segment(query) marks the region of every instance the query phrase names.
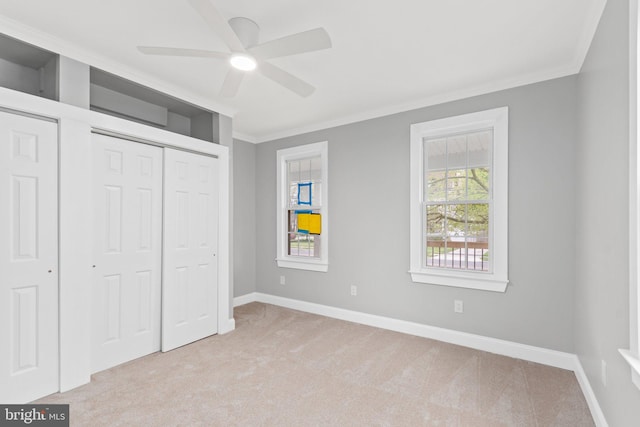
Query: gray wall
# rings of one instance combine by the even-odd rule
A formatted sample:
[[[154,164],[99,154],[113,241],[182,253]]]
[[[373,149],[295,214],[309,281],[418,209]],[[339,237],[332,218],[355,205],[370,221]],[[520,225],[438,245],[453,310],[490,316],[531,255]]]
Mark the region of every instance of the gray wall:
[[[235,297],[251,293],[256,291],[256,205],[255,193],[256,177],[255,171],[256,159],[256,145],[235,139],[233,145],[234,214],[233,236],[234,244],[234,261],[233,265],[234,279],[234,285],[233,296]]]
[[[579,78],[579,143],[577,152],[578,178],[576,244],[577,266],[575,327],[576,350],[610,426],[636,426],[640,421],[640,392],[631,382],[630,368],[618,353],[617,348],[629,348],[629,301],[628,224],[629,88],[629,0],[609,0]],[[607,363],[607,383],[606,388],[601,379],[601,360]]]
[[[256,290],[264,293],[437,326],[573,353],[573,327],[575,267],[575,181],[574,158],[577,123],[577,78],[573,76],[353,124],[259,144],[256,148],[256,170],[255,183],[257,215],[256,232]],[[502,106],[510,107],[509,176],[509,267],[511,283],[506,294],[412,283],[409,274],[409,130],[412,123],[488,109]],[[280,268],[276,267],[276,149],[325,140],[329,141],[330,241],[328,274]],[[465,314],[453,313],[453,299],[464,300]],[[358,296],[350,297],[350,285],[358,285]],[[279,275],[286,275],[286,285],[279,285]]]

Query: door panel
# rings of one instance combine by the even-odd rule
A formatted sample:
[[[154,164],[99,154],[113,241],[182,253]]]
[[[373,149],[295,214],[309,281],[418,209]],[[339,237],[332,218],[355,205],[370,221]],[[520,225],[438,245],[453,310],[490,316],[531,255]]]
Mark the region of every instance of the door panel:
[[[57,123],[0,112],[0,213],[0,344],[0,403],[25,403],[58,391],[58,340],[57,173]]]
[[[218,233],[218,160],[214,158],[165,148],[164,223],[162,334],[162,350],[167,351],[211,335],[217,333],[217,317],[218,273],[216,256]]]
[[[162,213],[162,148],[95,134],[93,138],[94,150],[94,252],[95,268],[93,296],[93,326],[92,371],[96,372],[160,350],[161,253]]]

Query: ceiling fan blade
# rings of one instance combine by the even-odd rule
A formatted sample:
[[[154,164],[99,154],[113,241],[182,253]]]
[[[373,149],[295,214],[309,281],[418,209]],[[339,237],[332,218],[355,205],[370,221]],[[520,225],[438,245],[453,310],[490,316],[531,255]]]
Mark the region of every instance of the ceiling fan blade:
[[[213,58],[228,59],[231,55],[228,53],[196,49],[174,48],[164,47],[142,46],[138,46],[137,49],[144,54],[151,55],[173,56],[194,57],[200,57]]]
[[[286,56],[325,49],[332,47],[331,38],[323,27],[314,29],[273,40],[248,49],[249,52],[257,58],[262,60]]]
[[[220,92],[221,96],[230,98],[235,96],[243,79],[245,73],[237,69],[231,68],[226,76]]]
[[[241,42],[226,20],[212,4],[210,0],[189,0],[189,2],[194,9],[198,12],[213,31],[219,35],[232,52],[244,52],[245,50]]]
[[[312,94],[315,90],[313,86],[285,71],[280,68],[266,62],[261,62],[257,69],[266,77],[281,85],[299,95],[303,97],[307,97]]]

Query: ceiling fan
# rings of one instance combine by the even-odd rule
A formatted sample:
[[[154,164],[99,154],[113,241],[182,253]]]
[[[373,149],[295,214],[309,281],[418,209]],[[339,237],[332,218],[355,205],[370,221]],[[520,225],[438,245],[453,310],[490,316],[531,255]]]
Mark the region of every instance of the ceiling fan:
[[[138,50],[144,54],[153,55],[214,58],[228,60],[231,66],[226,76],[220,92],[222,96],[229,97],[235,96],[246,73],[255,70],[259,72],[264,76],[303,97],[311,95],[315,90],[314,86],[266,61],[270,59],[330,48],[331,42],[329,35],[324,28],[318,28],[294,34],[260,44],[258,44],[259,27],[255,22],[247,18],[241,17],[232,18],[227,22],[209,0],[188,0],[191,6],[197,11],[212,30],[219,35],[228,47],[231,52],[220,52],[196,49],[144,46],[137,46]]]

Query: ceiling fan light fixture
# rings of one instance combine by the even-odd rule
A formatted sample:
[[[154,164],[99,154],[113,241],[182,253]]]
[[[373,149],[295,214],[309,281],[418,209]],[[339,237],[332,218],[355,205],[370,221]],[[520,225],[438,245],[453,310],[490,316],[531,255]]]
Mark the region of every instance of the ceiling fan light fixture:
[[[235,68],[242,71],[250,71],[254,70],[257,66],[257,61],[250,55],[242,53],[238,54],[233,54],[230,59],[230,64]]]

